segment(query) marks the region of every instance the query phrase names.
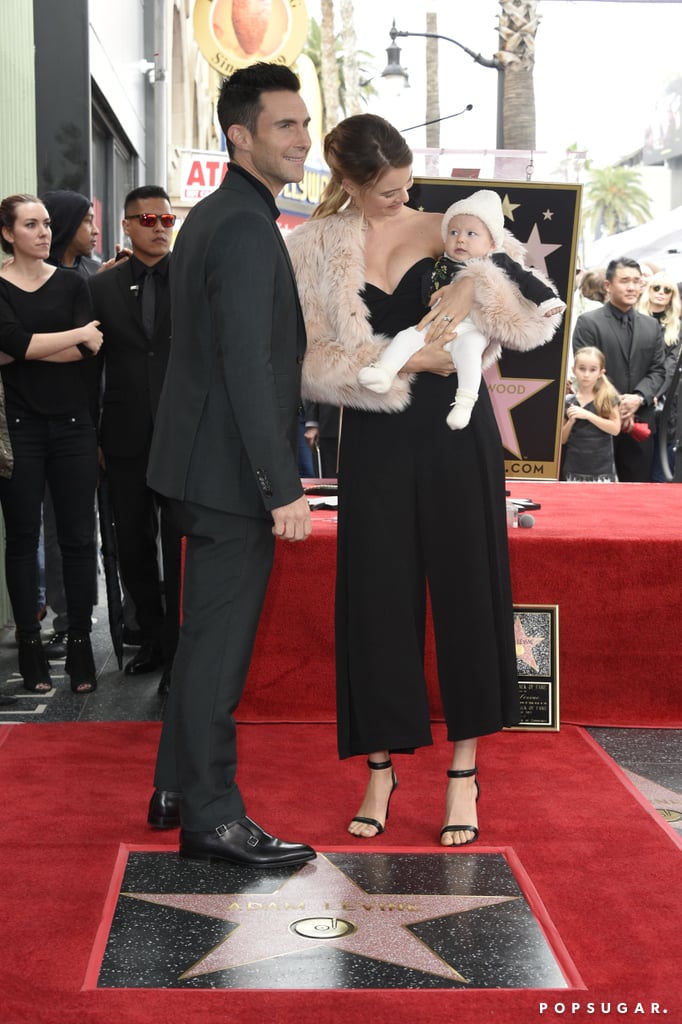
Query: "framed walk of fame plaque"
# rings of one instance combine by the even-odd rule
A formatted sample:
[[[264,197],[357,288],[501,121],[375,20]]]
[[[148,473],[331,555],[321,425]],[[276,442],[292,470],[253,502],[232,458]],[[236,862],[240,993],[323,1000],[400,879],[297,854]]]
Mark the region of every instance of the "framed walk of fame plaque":
[[[514,629],[521,710],[521,719],[517,726],[511,727],[517,730],[559,731],[558,605],[514,605]]]

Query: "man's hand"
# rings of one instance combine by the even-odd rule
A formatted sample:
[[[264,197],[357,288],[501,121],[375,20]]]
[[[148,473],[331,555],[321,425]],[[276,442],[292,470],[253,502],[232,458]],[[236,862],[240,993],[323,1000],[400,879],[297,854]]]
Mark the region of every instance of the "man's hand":
[[[118,262],[123,259],[130,258],[133,254],[132,249],[122,246],[118,243],[115,244],[115,256],[102,263],[99,268],[98,272],[104,271],[110,269]]]
[[[310,511],[307,498],[303,495],[292,503],[271,510],[274,525],[272,531],[275,537],[292,541],[299,541],[304,540],[310,535],[312,527]]]
[[[319,427],[315,426],[307,426],[304,433],[304,438],[309,447],[314,450],[318,446],[319,440]]]
[[[624,420],[633,419],[637,412],[642,408],[643,404],[642,397],[638,394],[624,394],[620,396],[620,407],[621,415]]]

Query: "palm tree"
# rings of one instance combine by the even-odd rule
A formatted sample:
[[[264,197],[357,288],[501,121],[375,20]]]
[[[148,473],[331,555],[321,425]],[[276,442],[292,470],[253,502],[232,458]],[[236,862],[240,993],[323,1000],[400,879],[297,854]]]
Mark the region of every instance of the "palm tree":
[[[334,9],[333,0],[321,0],[321,26],[318,28],[314,20],[310,22],[310,33],[318,29],[319,41],[319,51],[318,74],[320,79],[323,105],[323,129],[325,134],[337,123],[338,117],[340,90],[340,81],[339,64],[337,56],[337,46],[334,30]],[[315,63],[314,55],[309,54]]]
[[[595,238],[602,234],[612,235],[621,232],[634,225],[643,223],[651,218],[650,198],[641,186],[641,173],[629,167],[618,166],[591,170],[589,180],[586,186],[587,203],[583,212],[584,219],[589,223]]]
[[[327,132],[339,122],[339,112],[343,117],[351,112],[346,83],[349,79],[350,73],[344,51],[344,44],[341,34],[334,36],[333,0],[322,0],[321,6],[322,16],[322,25],[318,24],[312,17],[309,21],[308,35],[304,51],[311,60],[316,69],[321,88],[323,111],[323,134]],[[357,51],[354,74],[357,80],[361,102],[366,102],[367,98],[377,92],[370,80],[364,80],[365,74],[362,64],[371,62],[371,55],[363,51]]]
[[[439,60],[438,48],[439,42],[437,38],[429,38],[438,34],[437,17],[436,13],[426,12],[426,123],[426,144],[427,148],[439,149],[440,145],[440,127],[439,82]]]
[[[347,114],[352,115],[361,113],[360,90],[360,79],[357,48],[357,40],[354,23],[354,12],[352,0],[340,0],[341,32],[344,61],[345,109]]]
[[[539,19],[537,15],[537,0],[500,0],[499,31],[500,51],[494,56],[502,63],[504,77],[503,100],[503,144],[505,149],[534,149],[536,145],[535,106],[533,75],[535,52],[535,40]]]

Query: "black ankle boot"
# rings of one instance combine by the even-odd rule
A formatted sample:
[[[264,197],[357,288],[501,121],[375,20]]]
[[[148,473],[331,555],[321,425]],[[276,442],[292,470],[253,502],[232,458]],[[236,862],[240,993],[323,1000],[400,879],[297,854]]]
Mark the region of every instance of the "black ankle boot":
[[[39,632],[24,633],[20,631],[17,636],[18,650],[19,670],[23,678],[23,688],[30,692],[48,692],[52,687],[49,666],[43,647]]]
[[[70,677],[71,690],[75,693],[84,694],[93,692],[97,689],[96,672],[90,638],[89,634],[69,632],[67,643],[67,652],[65,666],[65,671]]]

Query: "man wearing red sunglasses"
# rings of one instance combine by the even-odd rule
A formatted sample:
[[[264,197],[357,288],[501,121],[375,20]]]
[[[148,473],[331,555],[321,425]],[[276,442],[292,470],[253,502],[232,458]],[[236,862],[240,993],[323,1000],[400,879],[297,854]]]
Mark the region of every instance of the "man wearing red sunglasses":
[[[126,674],[135,676],[163,668],[159,691],[166,692],[178,634],[180,536],[159,510],[155,493],[145,483],[154,420],[170,353],[170,299],[168,273],[175,221],[165,189],[149,185],[136,188],[126,196],[122,226],[131,243],[132,255],[90,281],[93,303],[107,344],[103,348],[105,370],[99,438],[103,463],[108,474],[116,532],[121,579],[132,598],[143,643],[125,667]],[[160,520],[164,590],[162,599],[157,540]]]

